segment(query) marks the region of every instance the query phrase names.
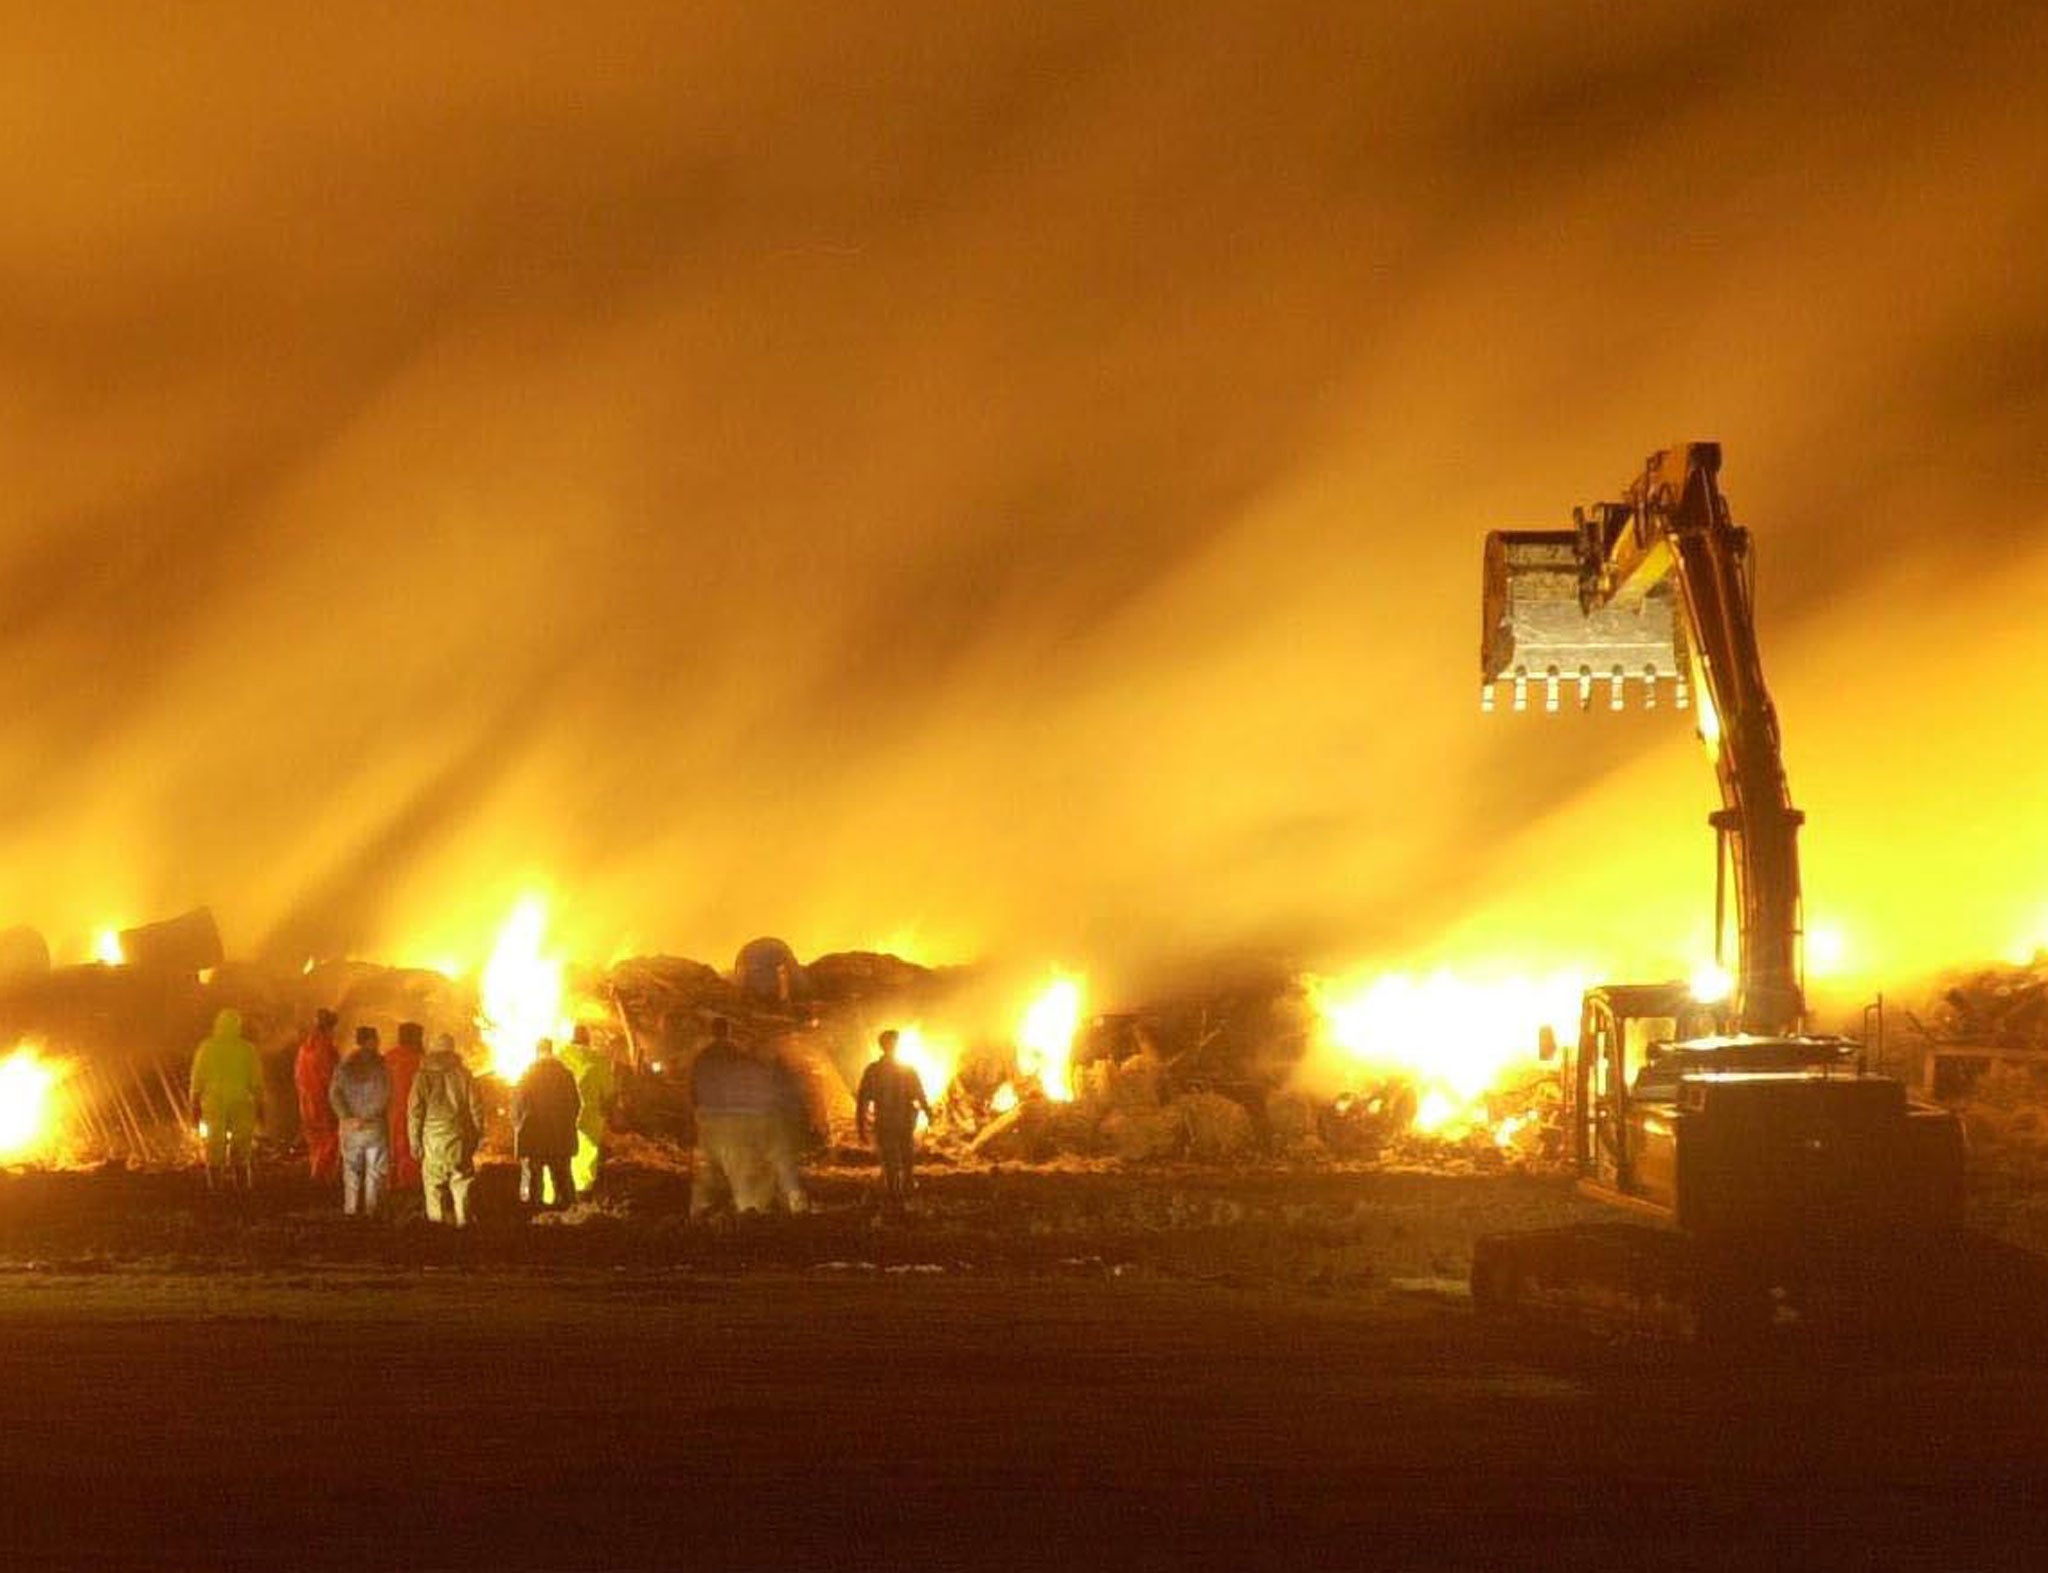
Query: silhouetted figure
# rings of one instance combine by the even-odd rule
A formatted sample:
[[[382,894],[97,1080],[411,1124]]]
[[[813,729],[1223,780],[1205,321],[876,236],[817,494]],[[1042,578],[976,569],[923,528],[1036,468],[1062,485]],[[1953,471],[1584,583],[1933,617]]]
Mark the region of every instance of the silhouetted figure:
[[[895,1058],[899,1034],[892,1028],[878,1035],[878,1057],[865,1068],[856,1096],[856,1123],[860,1140],[867,1141],[871,1109],[876,1147],[881,1164],[885,1201],[899,1207],[909,1192],[915,1157],[917,1117],[921,1111],[928,1122],[933,1114],[917,1070]]]
[[[571,1165],[577,1145],[580,1099],[573,1074],[555,1057],[552,1040],[544,1038],[537,1042],[535,1057],[515,1087],[512,1106],[515,1153],[521,1164],[521,1198],[534,1208],[564,1208],[574,1203],[576,1194]]]

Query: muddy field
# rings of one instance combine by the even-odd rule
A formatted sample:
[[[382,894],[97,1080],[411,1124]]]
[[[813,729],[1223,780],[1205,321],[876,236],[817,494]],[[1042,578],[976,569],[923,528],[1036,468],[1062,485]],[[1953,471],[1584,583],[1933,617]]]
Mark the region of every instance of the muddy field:
[[[250,1203],[208,1198],[187,1175],[35,1174],[0,1177],[0,1471],[7,1567],[832,1567],[1547,1566],[1618,1551],[1666,1565],[2026,1566],[2048,1527],[2048,1329],[1987,1352],[1930,1346],[1880,1359],[1812,1346],[1743,1358],[1481,1325],[1458,1290],[1476,1233],[1585,1216],[1557,1185],[1524,1177],[1388,1172],[961,1172],[931,1176],[910,1219],[880,1224],[854,1168],[819,1174],[816,1215],[727,1230],[684,1227],[675,1172],[623,1166],[600,1202],[558,1222],[522,1227],[509,1214],[509,1175],[486,1177],[498,1216],[461,1238],[410,1221],[351,1227],[323,1196],[282,1180]],[[2030,1201],[1987,1200],[1985,1223],[2025,1229]]]

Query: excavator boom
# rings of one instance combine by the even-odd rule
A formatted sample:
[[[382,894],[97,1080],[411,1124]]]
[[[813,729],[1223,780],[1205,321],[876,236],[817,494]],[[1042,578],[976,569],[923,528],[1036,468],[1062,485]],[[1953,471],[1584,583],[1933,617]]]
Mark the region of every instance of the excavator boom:
[[[1744,1030],[1760,1033],[1796,1032],[1805,1014],[1799,958],[1801,911],[1796,832],[1804,817],[1790,803],[1776,714],[1764,682],[1751,601],[1749,533],[1734,524],[1718,487],[1719,445],[1693,442],[1656,453],[1620,500],[1577,510],[1572,531],[1495,531],[1486,542],[1481,659],[1482,705],[1492,709],[1502,683],[1511,685],[1513,708],[1528,709],[1534,692],[1547,712],[1558,712],[1567,695],[1585,709],[1599,698],[1619,710],[1633,691],[1650,707],[1666,692],[1677,709],[1694,708],[1701,737],[1714,757],[1722,807],[1711,818],[1734,876],[1737,921],[1736,1016]]]

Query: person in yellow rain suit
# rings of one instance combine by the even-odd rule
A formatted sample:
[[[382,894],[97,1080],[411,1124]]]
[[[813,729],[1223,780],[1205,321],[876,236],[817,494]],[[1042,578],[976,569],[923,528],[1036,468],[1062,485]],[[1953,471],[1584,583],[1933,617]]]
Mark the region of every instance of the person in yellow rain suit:
[[[188,1087],[188,1106],[203,1138],[209,1186],[233,1179],[239,1167],[244,1186],[253,1186],[254,1140],[264,1098],[264,1077],[258,1051],[243,1035],[240,1013],[224,1008],[217,1015],[212,1033],[194,1052]]]
[[[588,1026],[576,1025],[569,1043],[561,1052],[560,1059],[574,1077],[581,1102],[577,1123],[577,1149],[572,1162],[572,1175],[578,1195],[588,1195],[594,1183],[609,1133],[609,1121],[617,1101],[616,1067],[610,1053],[594,1047]]]

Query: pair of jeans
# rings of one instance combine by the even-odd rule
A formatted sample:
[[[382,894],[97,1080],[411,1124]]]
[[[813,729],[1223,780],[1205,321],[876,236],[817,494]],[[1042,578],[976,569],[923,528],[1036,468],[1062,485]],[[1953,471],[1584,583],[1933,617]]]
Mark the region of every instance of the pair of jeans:
[[[382,1120],[351,1122],[340,1132],[345,1214],[376,1214],[382,1209],[390,1172],[390,1147],[388,1130]]]

